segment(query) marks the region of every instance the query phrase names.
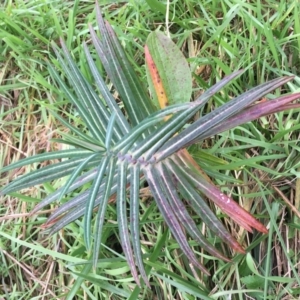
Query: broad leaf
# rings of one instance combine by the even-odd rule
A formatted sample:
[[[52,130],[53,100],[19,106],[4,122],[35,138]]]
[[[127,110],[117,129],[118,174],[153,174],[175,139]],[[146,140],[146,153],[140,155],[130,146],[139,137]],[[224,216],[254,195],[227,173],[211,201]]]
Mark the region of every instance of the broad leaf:
[[[151,90],[156,92],[152,94],[156,107],[161,109],[168,105],[173,104],[189,102],[191,98],[192,90],[192,78],[190,69],[186,59],[175,43],[169,38],[159,31],[151,32],[146,40],[145,53],[146,65],[151,78],[149,81],[148,79]]]

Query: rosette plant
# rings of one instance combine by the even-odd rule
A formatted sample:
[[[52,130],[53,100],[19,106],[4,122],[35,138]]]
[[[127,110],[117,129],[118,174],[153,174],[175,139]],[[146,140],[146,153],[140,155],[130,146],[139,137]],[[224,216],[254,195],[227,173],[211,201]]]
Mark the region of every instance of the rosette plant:
[[[246,252],[231,235],[209,206],[206,199],[211,200],[226,214],[241,226],[250,232],[255,229],[263,233],[267,233],[267,228],[234,201],[224,194],[206,177],[188,151],[189,146],[221,132],[265,115],[300,106],[291,102],[300,97],[300,94],[284,95],[275,99],[257,102],[263,97],[294,78],[292,77],[278,78],[254,87],[194,121],[193,118],[209,100],[225,86],[243,72],[238,71],[223,78],[207,90],[193,102],[188,101],[191,95],[191,75],[186,60],[170,39],[158,32],[151,33],[145,46],[146,61],[153,99],[151,99],[129,61],[111,26],[102,19],[101,13],[97,5],[97,19],[100,37],[90,25],[91,40],[97,55],[122,102],[122,106],[115,100],[101,75],[93,56],[89,51],[87,45],[83,45],[89,69],[94,81],[93,86],[82,74],[62,41],[60,50],[54,45],[57,62],[49,65],[50,74],[65,97],[74,107],[88,130],[82,131],[67,122],[60,114],[52,112],[57,119],[72,132],[59,141],[71,145],[69,150],[38,154],[3,168],[2,173],[25,165],[55,160],[56,162],[17,178],[2,190],[3,195],[35,185],[69,176],[65,185],[43,199],[35,208],[32,214],[67,195],[70,199],[61,205],[49,218],[46,225],[53,234],[71,222],[83,216],[84,236],[86,247],[92,250],[95,266],[99,255],[102,228],[105,221],[105,213],[110,200],[115,197],[118,215],[118,222],[120,241],[134,279],[140,285],[139,272],[144,281],[149,287],[149,283],[144,267],[140,241],[139,206],[141,185],[148,185],[159,210],[166,223],[183,252],[194,266],[209,274],[206,268],[200,263],[189,245],[186,233],[208,252],[218,258],[230,261],[212,245],[203,235],[188,211],[187,205],[200,217],[214,233],[236,251],[242,253]],[[94,231],[91,225],[96,207]],[[174,62],[171,70],[170,61]],[[129,207],[130,215],[126,214]]]

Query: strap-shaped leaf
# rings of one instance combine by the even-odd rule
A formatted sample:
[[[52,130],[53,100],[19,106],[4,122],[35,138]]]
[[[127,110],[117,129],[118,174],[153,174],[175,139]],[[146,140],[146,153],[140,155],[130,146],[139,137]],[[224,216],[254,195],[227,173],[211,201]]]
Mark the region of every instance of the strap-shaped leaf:
[[[128,99],[125,102],[129,101],[134,103],[133,105],[136,110],[136,105],[138,105],[142,115],[137,115],[138,119],[137,119],[139,123],[146,117],[155,112],[156,110],[152,104],[149,97],[148,93],[144,87],[143,82],[142,82],[129,61],[126,54],[117,37],[110,24],[106,22],[107,29],[111,39],[112,43],[114,46],[117,54],[122,64],[122,70],[130,85],[136,97],[135,99]]]
[[[101,186],[102,180],[103,180],[105,176],[105,172],[107,171],[107,166],[109,162],[110,157],[106,156],[101,161],[97,170],[97,174],[90,189],[88,197],[89,200],[87,201],[86,206],[84,221],[84,236],[85,242],[87,249],[90,249],[91,241],[90,236],[91,238],[91,227],[92,213],[95,205],[95,201],[99,192]]]
[[[112,141],[112,139],[114,128],[116,117],[116,115],[114,111],[111,116],[108,124],[107,129],[105,140],[105,146],[107,150],[107,152],[110,152]]]
[[[97,171],[97,168],[95,168],[91,170],[78,177],[70,186],[66,192],[67,193],[71,192],[87,183],[88,182],[92,181],[96,175]],[[46,206],[52,203],[60,197],[61,192],[64,188],[65,187],[61,187],[44,199],[39,203],[38,203],[32,211],[31,214],[33,214],[40,210]],[[62,204],[62,206],[67,205],[75,199],[73,197],[73,199],[66,203]],[[64,212],[65,212],[69,209],[68,208],[64,208]]]
[[[129,118],[133,125],[137,125],[138,116],[141,114],[140,107],[134,108],[133,104],[135,97],[125,75],[120,62],[115,58],[117,57],[112,45],[111,46],[110,42],[105,43],[100,41],[94,29],[90,25],[89,29],[91,34],[93,44],[98,55],[101,61],[108,76],[118,91],[124,102],[125,107],[128,114]],[[104,31],[106,31],[106,26],[102,27],[99,24],[99,27],[103,37],[105,37]]]
[[[64,138],[62,139],[51,139],[51,142],[56,142],[58,143],[67,145],[81,149],[91,151],[89,152],[103,153],[104,155],[105,149],[105,148],[95,143],[91,143],[69,134],[59,131],[56,132],[61,135]]]
[[[157,150],[161,146],[165,144],[168,139],[181,129],[192,116],[217,92],[243,71],[239,70],[224,78],[218,83],[204,93],[193,103],[184,111],[178,113],[171,117],[168,121],[155,131],[151,135],[147,137],[147,141],[142,141],[132,150],[132,154],[134,158],[144,155],[146,159],[150,159],[150,158]],[[158,154],[155,154],[154,161],[157,161]],[[148,152],[145,155],[144,151]]]
[[[61,220],[67,215],[71,215],[74,211],[74,209],[81,208],[82,210],[82,215],[84,215],[85,209],[85,205],[88,199],[90,193],[90,189],[89,189],[82,192],[80,193],[66,202],[62,204],[57,208],[54,211],[49,217],[45,223],[45,227],[49,227],[55,220]],[[53,232],[57,232],[54,229]]]
[[[194,115],[212,96],[220,90],[233,79],[239,75],[243,72],[243,70],[239,70],[225,77],[219,82],[202,94],[195,102],[191,103],[176,105],[171,106],[164,109],[159,112],[155,112],[145,120],[143,121],[137,126],[117,144],[114,148],[115,151],[119,151],[126,152],[133,144],[146,128],[153,123],[157,123],[160,118],[164,118],[166,115],[181,111],[180,117],[178,113],[173,118],[172,125],[177,125],[180,120],[184,119],[188,119]],[[162,125],[160,129],[155,131],[153,134],[147,137],[147,144],[146,146],[145,141],[141,141],[134,149],[135,153],[133,155],[134,157],[138,157],[145,153],[143,152],[148,149],[154,145],[154,148],[148,153],[148,157],[158,147],[156,143],[158,141],[162,141],[159,139],[168,140],[165,136],[169,131],[169,130],[174,128],[167,123],[167,124]],[[176,120],[174,123],[174,119]],[[176,131],[177,129],[172,131]]]
[[[115,100],[109,91],[103,79],[100,74],[96,65],[86,45],[87,44],[84,44],[84,48],[88,63],[98,88],[100,92],[108,106],[111,112],[116,114],[117,122],[116,122],[120,131],[124,135],[129,132],[130,128],[130,127],[123,114],[121,110],[117,104]],[[122,136],[117,136],[119,140]],[[118,135],[118,131],[115,133]]]
[[[187,230],[191,236],[193,238],[197,241],[202,248],[214,256],[228,262],[231,261],[221,253],[212,245],[211,245],[199,230],[194,221],[189,214],[185,206],[182,202],[177,192],[177,188],[176,188],[171,175],[169,171],[163,163],[162,165],[162,182],[163,186],[171,207],[173,207],[175,215],[181,223]]]
[[[122,248],[134,279],[140,287],[140,282],[135,264],[135,262],[131,245],[130,236],[128,229],[127,214],[127,200],[126,202],[127,197],[126,193],[127,177],[127,164],[126,159],[118,164],[118,180],[117,203],[117,207],[118,225],[120,237]]]
[[[104,189],[102,193],[101,192],[101,197],[99,203],[99,208],[96,220],[96,224],[94,232],[94,242],[93,263],[94,267],[96,266],[99,255],[100,248],[101,242],[103,225],[105,217],[106,208],[107,208],[108,201],[111,195],[111,190],[113,183],[113,179],[116,172],[116,159],[112,157],[113,158],[110,158],[109,164],[107,170],[107,175],[108,176],[104,177],[105,181]]]
[[[57,221],[60,224],[55,224],[50,232],[52,233],[56,232],[61,229],[66,225],[75,220],[83,216],[85,211],[85,207],[84,205],[88,199],[89,189],[65,203],[60,207],[56,209],[56,210],[49,218],[46,224],[52,222],[56,218],[62,215],[68,210],[67,214]],[[103,194],[106,187],[105,183],[106,182],[102,183],[98,194],[93,207],[97,207],[100,203]],[[112,186],[110,192],[110,197],[117,193],[118,186],[117,180],[118,176],[117,173],[114,174]],[[143,178],[140,178],[140,183],[143,183]],[[129,181],[129,176],[126,180]],[[74,206],[77,208],[73,210]]]
[[[202,140],[217,133],[220,133],[245,123],[256,119],[266,115],[274,113],[280,111],[298,108],[300,107],[299,103],[292,104],[292,106],[286,104],[300,98],[300,93],[294,93],[296,94],[286,95],[275,99],[269,100],[266,102],[259,103],[247,108],[240,113],[231,117],[220,124],[211,128],[210,130],[202,134],[198,137],[196,141]]]
[[[77,206],[70,205],[70,210],[63,212],[56,218],[55,219],[54,215],[56,212],[52,214],[45,224],[45,228],[50,227],[50,229],[49,234],[53,234],[57,232],[69,224],[83,216],[85,211],[85,205],[89,199],[89,191],[87,191],[83,193],[76,197],[78,204]],[[99,205],[99,202],[100,204],[102,198],[102,194],[99,194],[96,199],[95,202],[95,206]]]
[[[130,222],[130,226],[132,243],[137,265],[141,275],[146,284],[150,289],[150,285],[144,268],[142,255],[141,250],[140,236],[139,213],[139,204],[140,198],[139,200],[140,182],[140,168],[138,164],[130,166]]]
[[[82,206],[77,206],[73,208],[71,209],[73,210],[68,211],[63,217],[55,219],[53,218],[51,222],[48,221],[45,225],[46,229],[49,225],[50,229],[49,234],[51,235],[57,232],[63,228],[64,228],[69,224],[83,215],[84,212],[82,212]],[[87,200],[88,199],[88,195],[84,198]]]
[[[64,185],[58,198],[58,201],[62,199],[62,197],[66,194],[70,187],[78,177],[81,172],[85,169],[86,169],[87,164],[100,154],[96,153],[95,153],[86,158],[83,162],[78,165],[78,166],[73,172],[67,181],[65,185]]]
[[[90,132],[93,137],[98,140],[104,145],[104,135],[105,137],[104,131],[98,130],[100,127],[96,126],[93,119],[89,117],[89,108],[84,105],[81,101],[81,98],[78,99],[78,95],[76,96],[72,93],[70,89],[67,85],[61,78],[54,68],[49,64],[48,68],[52,78],[54,79],[64,94],[71,103],[76,106],[76,109],[85,123]],[[68,77],[74,87],[78,87],[78,83],[72,79],[73,76],[71,71],[67,67],[64,61],[57,51],[57,54],[60,64],[62,64],[64,68],[64,71]],[[80,98],[80,92],[79,95]]]
[[[96,15],[99,28],[101,33],[102,41],[99,40],[94,30],[90,27],[91,36],[96,50],[113,84],[120,94],[126,108],[130,120],[133,125],[137,125],[150,114],[154,112],[155,109],[150,100],[148,95],[144,89],[143,85],[140,81],[129,62],[123,49],[109,24],[104,22],[98,5],[96,5]]]
[[[72,83],[73,87],[78,97],[77,105],[80,101],[84,106],[86,115],[90,118],[90,120],[93,125],[93,130],[97,128],[99,132],[104,136],[106,131],[110,116],[109,112],[101,100],[95,92],[93,88],[83,76],[74,62],[69,53],[66,46],[62,40],[61,43],[64,52],[64,56],[68,64],[66,65],[58,53],[56,53],[61,64],[62,64],[64,71],[67,75],[69,82]],[[116,142],[122,135],[121,130],[120,132],[117,127],[114,129],[117,133],[117,137],[112,139]]]
[[[187,179],[184,172],[183,167],[178,166],[178,162],[172,163],[168,161],[166,164],[168,168],[172,171],[173,175],[177,179],[180,192],[185,199],[189,202],[192,208],[198,215],[207,225],[211,230],[225,242],[229,244],[232,248],[241,253],[245,253],[244,250],[226,230],[226,229],[199,194],[197,190],[193,186]]]
[[[80,136],[80,138],[88,143],[89,143],[95,147],[96,146],[104,146],[104,143],[101,143],[101,141],[97,140],[86,134],[77,128],[71,125],[69,121],[67,121],[62,117],[58,114],[52,110],[50,110],[51,114],[62,123],[65,127],[70,129],[70,131],[74,133],[79,139]],[[63,113],[69,115],[67,114],[69,113],[65,112]],[[94,148],[92,147],[91,147],[92,149]]]
[[[291,80],[294,77],[287,77],[278,78],[263,84],[257,87],[253,88],[247,92],[239,96],[225,104],[219,107],[210,113],[202,117],[180,133],[172,138],[161,147],[158,152],[155,156],[156,161],[160,161],[176,152],[177,151],[190,145],[193,141],[197,140],[200,135],[207,131],[214,126],[221,124],[225,120],[243,109],[278,87]]]
[[[148,117],[139,124],[139,125],[132,128],[130,132],[122,138],[122,140],[114,147],[114,151],[119,151],[126,152],[135,142],[145,131],[154,125],[156,125],[168,115],[179,112],[180,111],[188,109],[191,105],[191,103],[187,103],[185,104],[179,104],[168,107],[158,112],[153,113],[152,115]]]
[[[142,155],[146,158],[144,159],[148,161],[157,150],[159,148],[171,137],[183,127],[187,122],[195,113],[196,109],[193,109],[191,112],[187,114],[179,113],[173,116],[168,120],[163,125],[158,128],[149,136],[144,140],[137,145],[132,151],[132,156],[136,159]]]
[[[31,157],[26,158],[11,164],[1,169],[1,173],[15,169],[28,165],[36,163],[41,162],[59,159],[74,158],[82,158],[83,156],[87,156],[91,154],[91,151],[79,149],[71,149],[67,150],[63,150],[52,152],[48,152],[35,155]]]
[[[86,155],[80,158],[75,158],[64,161],[41,168],[43,169],[38,169],[20,177],[16,179],[6,187],[3,189],[2,193],[5,194],[9,193],[33,186],[39,184],[60,178],[68,175],[72,173],[77,167],[86,157]],[[100,158],[96,156],[90,162],[86,164],[86,168],[90,168],[100,162]]]
[[[164,219],[176,240],[180,246],[182,250],[189,259],[193,265],[197,267],[201,270],[206,274],[209,275],[209,273],[204,266],[199,263],[193,252],[188,244],[186,237],[182,230],[181,225],[175,215],[173,209],[169,204],[169,203],[161,186],[161,178],[160,174],[162,171],[160,167],[157,164],[154,168],[149,167],[144,170],[144,173],[152,193],[156,201],[158,207],[164,218]]]
[[[225,195],[217,188],[212,184],[206,181],[203,177],[190,167],[190,164],[186,160],[184,156],[178,155],[177,163],[184,167],[180,168],[184,173],[186,178],[197,188],[210,199],[235,221],[245,228],[248,231],[252,232],[251,226],[252,227],[263,233],[268,233],[267,229],[250,214],[241,207],[232,199]],[[179,157],[182,160],[179,163]],[[185,170],[188,168],[188,172]]]

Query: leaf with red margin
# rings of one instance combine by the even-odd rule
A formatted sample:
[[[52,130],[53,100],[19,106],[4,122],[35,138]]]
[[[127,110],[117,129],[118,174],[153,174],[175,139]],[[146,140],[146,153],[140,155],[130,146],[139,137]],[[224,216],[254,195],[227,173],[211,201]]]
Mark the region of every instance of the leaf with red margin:
[[[161,32],[156,31],[149,34],[146,43],[145,51],[147,60],[148,55],[156,69],[155,71],[159,77],[159,82],[153,81],[152,74],[149,83],[150,89],[152,89],[154,85],[162,86],[169,105],[190,102],[192,91],[192,78],[190,69],[186,59],[176,44],[168,37]],[[153,99],[154,103],[158,108],[158,100],[153,92]],[[159,108],[163,108],[168,104],[164,103],[159,103]],[[147,61],[148,70],[151,74],[151,68]],[[155,90],[156,94],[157,94],[157,90]]]
[[[162,109],[169,105],[168,99],[166,95],[166,94],[162,81],[155,63],[150,53],[147,44],[144,48],[145,52],[145,59],[149,74],[151,78],[152,87],[154,88],[154,92],[152,95],[152,97],[157,99],[158,101],[159,106],[157,106],[158,109]]]
[[[229,197],[225,195],[214,185],[208,182],[200,175],[196,171],[195,173],[190,167],[187,173],[190,175],[190,179],[196,187],[217,205],[224,212],[229,216],[237,223],[251,233],[252,231],[251,227],[263,233],[267,233],[268,231],[265,226],[255,219],[252,215],[237,204],[234,200]],[[187,156],[184,151],[180,152],[180,157],[183,158],[183,162],[188,163],[189,167],[193,165],[193,160],[190,155]],[[192,160],[191,162],[190,157]]]

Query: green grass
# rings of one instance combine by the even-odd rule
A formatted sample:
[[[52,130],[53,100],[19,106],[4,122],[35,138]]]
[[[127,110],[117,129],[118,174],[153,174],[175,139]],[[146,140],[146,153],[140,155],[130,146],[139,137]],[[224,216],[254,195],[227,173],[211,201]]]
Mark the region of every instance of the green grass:
[[[63,185],[67,179],[53,182],[4,197],[0,201],[0,298],[9,299],[155,299],[247,299],[300,299],[299,257],[299,221],[291,207],[299,211],[300,199],[299,114],[296,110],[263,118],[207,140],[190,151],[216,183],[244,207],[253,212],[269,229],[269,235],[249,234],[237,226],[211,204],[228,229],[249,252],[246,256],[236,254],[217,238],[200,222],[202,231],[216,246],[233,259],[233,263],[222,262],[206,255],[197,244],[191,241],[194,250],[213,275],[209,278],[191,267],[167,229],[146,187],[141,194],[141,240],[147,271],[150,275],[151,289],[136,287],[120,247],[116,219],[116,209],[113,202],[108,208],[107,221],[104,227],[102,252],[96,272],[87,262],[89,255],[84,246],[82,220],[77,221],[50,238],[41,228],[54,206],[40,214],[28,215],[36,203],[48,193]],[[187,57],[194,73],[194,97],[226,74],[242,68],[247,69],[237,81],[222,91],[228,98],[276,76],[295,74],[295,80],[276,93],[300,91],[300,40],[299,1],[294,0],[240,1],[174,1],[170,3],[153,0],[118,2],[107,1],[100,1],[104,16],[114,27],[139,75],[146,80],[143,53],[143,46],[150,31],[159,28],[169,33]],[[89,41],[88,22],[95,25],[94,1],[14,0],[0,3],[0,167],[40,152],[69,147],[51,142],[51,138],[58,138],[66,129],[49,113],[49,109],[65,108],[65,119],[77,126],[83,126],[52,83],[45,62],[54,56],[50,43],[63,37],[82,71],[90,79],[80,43]],[[5,174],[0,180],[1,187],[12,179],[37,167],[36,165]],[[222,103],[222,98],[214,98],[204,109],[208,111]]]

